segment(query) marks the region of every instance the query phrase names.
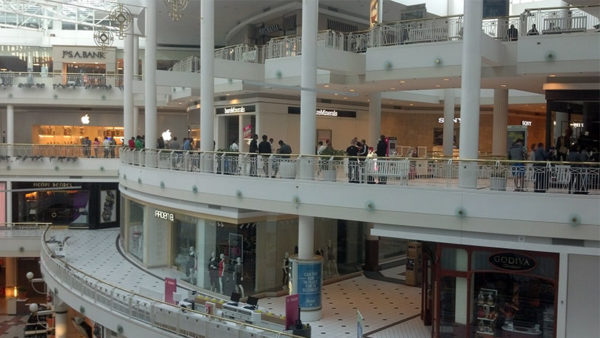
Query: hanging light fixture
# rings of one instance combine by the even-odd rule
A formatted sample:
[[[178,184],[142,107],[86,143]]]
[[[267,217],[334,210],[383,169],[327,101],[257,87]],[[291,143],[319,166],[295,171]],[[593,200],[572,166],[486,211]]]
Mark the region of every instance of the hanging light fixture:
[[[164,0],[166,6],[169,11],[169,15],[173,21],[178,21],[182,18],[183,14],[182,12],[186,9],[189,3],[189,0]]]
[[[94,31],[94,40],[97,46],[104,48],[111,45],[114,39],[112,32],[107,29],[107,28],[103,26],[98,28]]]
[[[118,4],[111,10],[110,15],[110,20],[116,22],[118,29],[117,36],[121,39],[123,39],[125,35],[125,32],[131,23],[132,21],[132,15],[128,8],[122,4]]]

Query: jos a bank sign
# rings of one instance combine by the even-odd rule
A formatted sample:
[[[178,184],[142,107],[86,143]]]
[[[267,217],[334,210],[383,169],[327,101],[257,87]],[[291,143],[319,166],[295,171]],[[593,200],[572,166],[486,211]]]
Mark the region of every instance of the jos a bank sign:
[[[105,52],[97,51],[81,51],[63,50],[62,53],[62,57],[63,59],[67,58],[88,59],[106,59]]]
[[[525,271],[532,270],[536,265],[536,261],[532,258],[526,255],[507,252],[492,254],[488,259],[489,263],[495,267],[502,270],[517,271]]]

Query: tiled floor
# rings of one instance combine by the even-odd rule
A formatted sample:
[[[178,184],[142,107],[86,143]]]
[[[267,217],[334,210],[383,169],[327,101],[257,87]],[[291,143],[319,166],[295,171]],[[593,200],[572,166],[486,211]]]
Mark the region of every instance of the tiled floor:
[[[325,286],[322,293],[323,315],[321,320],[311,323],[313,337],[355,337],[357,328],[357,309],[363,317],[363,331],[367,337],[430,337],[430,329],[424,326],[418,316],[420,312],[420,289],[400,284],[370,279],[361,276]],[[110,283],[116,284],[131,291],[139,292],[141,287],[160,293],[164,292],[164,282],[123,258],[116,248],[116,238],[119,233],[118,229],[108,229],[104,230],[57,230],[52,233],[59,240],[66,236],[70,236],[65,247],[65,259],[73,266]],[[259,306],[262,310],[278,314],[284,314],[284,297],[259,299]],[[382,272],[384,276],[400,279],[403,273],[403,267],[396,267]],[[152,269],[152,274],[173,277],[177,273],[167,269]]]

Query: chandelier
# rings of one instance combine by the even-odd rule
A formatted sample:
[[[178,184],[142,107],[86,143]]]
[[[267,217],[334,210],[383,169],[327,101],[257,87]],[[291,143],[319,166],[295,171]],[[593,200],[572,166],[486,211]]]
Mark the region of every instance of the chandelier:
[[[189,0],[164,0],[165,4],[169,11],[169,15],[173,21],[178,21],[182,18],[183,14],[182,12],[186,9],[189,3]]]
[[[97,46],[104,48],[108,46],[111,46],[114,39],[112,32],[105,27],[104,26],[97,28],[94,32],[94,40]]]
[[[117,24],[118,30],[117,35],[121,40],[125,36],[125,32],[128,27],[132,21],[132,15],[128,8],[121,4],[117,4],[111,11],[109,16],[110,20]]]

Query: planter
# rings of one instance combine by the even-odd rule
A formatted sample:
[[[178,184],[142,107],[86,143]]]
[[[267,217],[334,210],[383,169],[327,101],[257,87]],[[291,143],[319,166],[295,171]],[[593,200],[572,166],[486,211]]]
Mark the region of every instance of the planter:
[[[490,190],[501,191],[506,191],[506,177],[490,177]]]

